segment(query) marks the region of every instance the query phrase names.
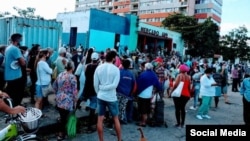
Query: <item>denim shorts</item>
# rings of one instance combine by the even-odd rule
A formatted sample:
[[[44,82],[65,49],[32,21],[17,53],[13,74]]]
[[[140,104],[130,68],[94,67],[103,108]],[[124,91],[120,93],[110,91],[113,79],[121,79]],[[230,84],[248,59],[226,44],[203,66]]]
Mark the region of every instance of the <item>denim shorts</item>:
[[[42,86],[41,85],[37,85],[36,83],[36,96],[35,94],[36,98],[43,98],[42,90]]]
[[[104,116],[106,112],[106,109],[107,107],[110,113],[113,117],[116,116],[120,115],[119,114],[118,103],[118,101],[112,102],[105,101],[100,99],[97,99],[97,110],[98,116]]]
[[[222,89],[222,94],[227,94],[228,90],[228,86],[226,85],[227,86],[223,86]]]
[[[92,109],[96,109],[97,107],[97,97],[95,96],[93,96],[89,98],[89,102],[90,101],[88,108],[89,107]]]

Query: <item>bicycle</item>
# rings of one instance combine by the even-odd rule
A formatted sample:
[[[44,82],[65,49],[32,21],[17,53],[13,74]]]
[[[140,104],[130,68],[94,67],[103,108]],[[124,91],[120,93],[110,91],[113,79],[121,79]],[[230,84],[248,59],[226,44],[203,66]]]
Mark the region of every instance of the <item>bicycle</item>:
[[[38,129],[38,120],[42,115],[42,111],[36,108],[28,107],[27,109],[26,107],[26,112],[22,114],[18,114],[15,116],[11,115],[7,115],[7,117],[5,123],[9,124],[4,128],[5,129],[0,130],[0,140],[3,141],[41,141],[41,139],[37,137],[35,133]],[[9,98],[4,98],[4,101],[7,102],[10,107],[13,108],[11,99]],[[30,118],[32,114],[36,113],[36,117],[32,119]],[[30,120],[29,122],[27,119],[27,123],[24,119],[29,116]],[[32,131],[31,133],[26,131]],[[22,127],[23,130],[21,130],[21,127]]]

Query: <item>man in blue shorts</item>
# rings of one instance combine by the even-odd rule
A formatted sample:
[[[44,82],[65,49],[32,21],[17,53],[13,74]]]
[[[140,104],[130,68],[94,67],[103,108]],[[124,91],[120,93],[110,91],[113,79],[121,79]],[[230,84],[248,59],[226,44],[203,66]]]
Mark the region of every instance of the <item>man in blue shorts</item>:
[[[116,93],[116,89],[119,83],[120,79],[120,72],[118,68],[113,63],[115,60],[116,56],[116,52],[115,51],[111,51],[106,54],[106,62],[97,67],[94,74],[94,88],[97,94],[97,111],[98,115],[97,128],[99,139],[99,141],[103,141],[104,140],[103,133],[103,122],[105,113],[107,107],[113,118],[118,141],[121,141],[121,129],[119,120],[118,115],[119,115],[118,102]]]

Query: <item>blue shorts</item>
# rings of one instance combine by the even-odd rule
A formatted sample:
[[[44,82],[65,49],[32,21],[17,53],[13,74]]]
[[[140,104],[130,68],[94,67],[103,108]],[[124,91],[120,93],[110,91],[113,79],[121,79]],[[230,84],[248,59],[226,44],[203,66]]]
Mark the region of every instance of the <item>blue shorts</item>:
[[[36,98],[43,98],[42,90],[41,85],[37,85],[36,83]]]
[[[93,96],[89,98],[89,102],[90,101],[88,108],[89,107],[92,109],[96,109],[97,107],[97,97],[95,96]]]
[[[227,94],[228,90],[228,86],[226,85],[227,86],[222,86],[222,94]]]
[[[109,111],[113,117],[116,116],[120,115],[119,114],[118,103],[118,101],[112,102],[105,101],[100,99],[97,99],[97,110],[98,116],[104,116],[106,112],[106,108],[108,108]]]

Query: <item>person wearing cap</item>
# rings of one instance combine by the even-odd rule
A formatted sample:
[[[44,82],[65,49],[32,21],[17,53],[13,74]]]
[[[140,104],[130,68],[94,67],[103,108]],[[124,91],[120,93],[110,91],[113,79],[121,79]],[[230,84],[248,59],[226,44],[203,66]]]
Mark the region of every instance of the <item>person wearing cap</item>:
[[[103,122],[107,108],[111,115],[112,115],[115,127],[117,139],[117,141],[121,141],[121,129],[119,119],[118,117],[119,113],[117,97],[116,93],[116,89],[119,83],[120,79],[120,72],[118,68],[113,63],[115,60],[116,56],[116,52],[115,51],[111,51],[106,54],[106,59],[105,63],[97,67],[94,74],[94,87],[95,91],[97,94],[97,114],[98,112],[97,128],[98,132],[99,140],[102,141],[104,140],[103,129]]]
[[[176,78],[173,87],[174,88],[170,91],[174,91],[178,86],[181,81],[185,83],[184,84],[181,92],[181,96],[179,97],[173,97],[174,104],[175,108],[175,114],[176,120],[177,122],[175,126],[183,128],[185,125],[185,119],[186,113],[185,109],[186,105],[189,100],[191,96],[190,97],[191,81],[191,77],[186,73],[189,71],[189,67],[187,65],[183,64],[182,63],[179,67],[179,73]]]
[[[94,51],[91,55],[91,63],[87,64],[86,63],[85,71],[85,75],[86,79],[84,89],[83,95],[83,99],[85,100],[89,99],[90,102],[88,106],[89,110],[89,113],[87,127],[87,133],[91,133],[97,130],[91,126],[96,124],[96,117],[95,113],[97,106],[97,95],[94,88],[94,82],[93,77],[94,79],[94,73],[96,69],[98,66],[99,54],[95,52]]]
[[[11,40],[10,38],[11,43],[5,50],[5,61],[4,72],[5,80],[7,83],[6,92],[8,93],[10,97],[13,101],[13,106],[16,106],[21,104],[23,97],[24,96],[20,94],[20,91],[22,91],[23,87],[19,84],[23,83],[22,80],[22,71],[20,66],[26,66],[26,62],[19,48],[20,44],[22,40],[22,35],[18,33],[15,33],[11,35]]]
[[[243,111],[243,119],[245,123],[245,125],[248,125],[249,127],[250,123],[250,111],[249,113],[250,109],[250,72],[246,71],[248,72],[245,72],[245,76],[242,82],[242,84],[240,88],[240,94],[242,95]]]

